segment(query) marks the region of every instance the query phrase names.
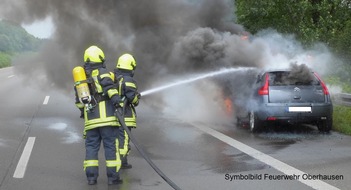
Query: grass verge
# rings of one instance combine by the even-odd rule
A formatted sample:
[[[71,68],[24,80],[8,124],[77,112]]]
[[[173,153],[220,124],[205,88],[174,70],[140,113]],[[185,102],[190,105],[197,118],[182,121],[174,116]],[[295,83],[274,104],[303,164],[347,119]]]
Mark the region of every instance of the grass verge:
[[[349,135],[351,135],[351,122],[350,124],[351,118],[351,107],[336,105],[334,105],[333,116],[333,130]]]

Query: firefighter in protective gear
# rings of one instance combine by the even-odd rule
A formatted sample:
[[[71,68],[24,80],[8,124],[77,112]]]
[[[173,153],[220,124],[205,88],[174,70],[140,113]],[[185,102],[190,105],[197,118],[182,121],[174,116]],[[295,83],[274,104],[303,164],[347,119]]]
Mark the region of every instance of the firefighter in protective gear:
[[[118,87],[118,92],[122,100],[127,99],[125,107],[124,121],[126,125],[129,129],[136,128],[137,124],[136,123],[136,114],[135,107],[139,104],[140,94],[138,91],[136,82],[134,78],[133,78],[136,67],[136,62],[133,56],[129,54],[123,54],[118,58],[115,70],[114,69],[115,81]],[[127,169],[132,168],[132,165],[128,163],[127,157],[130,151],[130,140],[128,135],[126,131],[121,126],[119,129],[119,143],[120,153],[122,164],[121,169]]]
[[[91,46],[85,50],[84,57],[84,67],[87,77],[87,81],[92,99],[92,108],[88,110],[87,109],[76,96],[76,106],[83,111],[85,123],[84,134],[85,140],[86,156],[84,162],[84,168],[89,185],[93,185],[97,183],[97,179],[99,174],[98,167],[99,163],[98,158],[98,154],[101,142],[103,142],[106,162],[106,169],[108,180],[108,184],[110,185],[122,183],[119,174],[121,163],[119,152],[118,131],[120,125],[114,114],[116,108],[120,106],[120,97],[114,83],[113,75],[106,69],[104,64],[105,58],[103,51],[98,46]]]

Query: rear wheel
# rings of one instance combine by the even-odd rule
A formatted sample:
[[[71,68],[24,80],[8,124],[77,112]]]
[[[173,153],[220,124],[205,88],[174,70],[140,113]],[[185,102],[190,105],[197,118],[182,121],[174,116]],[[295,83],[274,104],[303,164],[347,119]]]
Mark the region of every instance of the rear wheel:
[[[262,131],[262,121],[258,119],[258,118],[254,111],[251,111],[249,115],[250,125],[250,131],[254,133],[259,132],[261,129]]]
[[[333,118],[329,117],[325,120],[323,120],[318,123],[317,126],[320,132],[330,132],[330,131],[332,128],[332,119]]]

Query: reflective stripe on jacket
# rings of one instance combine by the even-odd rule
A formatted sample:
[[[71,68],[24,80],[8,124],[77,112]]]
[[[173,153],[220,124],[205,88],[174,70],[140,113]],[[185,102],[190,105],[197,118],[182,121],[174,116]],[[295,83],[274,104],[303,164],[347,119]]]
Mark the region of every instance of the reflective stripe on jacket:
[[[85,130],[94,129],[92,128],[107,126],[120,126],[120,125],[117,118],[115,117],[114,112],[115,114],[115,109],[110,100],[106,100],[104,101],[100,101],[96,107],[91,111],[87,112],[87,111],[84,112],[85,126]]]
[[[138,94],[136,81],[134,80],[132,76],[130,76],[130,73],[126,73],[115,71],[115,75],[116,79],[115,80],[118,85],[118,92],[121,97],[125,97],[127,100],[127,104],[125,107],[125,122],[128,127],[136,127],[136,120],[137,116],[134,107],[138,105],[139,101],[139,99],[137,95]]]
[[[89,130],[94,128],[106,126],[120,126],[118,120],[114,114],[115,112],[114,102],[110,99],[114,96],[118,96],[119,98],[118,92],[114,84],[114,80],[109,72],[104,68],[100,67],[92,70],[92,71],[86,73],[91,73],[90,76],[93,80],[91,84],[89,84],[92,96],[96,99],[97,102],[94,108],[88,111],[84,108],[85,130]]]

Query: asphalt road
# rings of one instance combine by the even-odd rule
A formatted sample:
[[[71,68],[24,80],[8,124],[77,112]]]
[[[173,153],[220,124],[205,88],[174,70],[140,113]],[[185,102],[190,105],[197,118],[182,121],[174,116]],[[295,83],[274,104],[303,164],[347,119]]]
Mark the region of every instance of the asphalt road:
[[[210,190],[217,189],[225,190],[242,189],[347,189],[351,186],[351,137],[334,132],[327,134],[322,134],[312,126],[302,126],[292,129],[271,130],[257,135],[251,134],[247,129],[235,126],[233,123],[189,122],[146,106],[147,97],[145,97],[138,108],[138,128],[133,132],[139,143],[158,167],[176,184],[183,190],[192,189]],[[84,141],[81,136],[83,128],[83,120],[79,118],[79,113],[74,104],[73,93],[40,88],[16,75],[12,68],[0,69],[0,91],[1,95],[0,134],[0,190],[7,190],[47,190],[56,190],[68,189],[72,190],[91,189],[148,190],[163,190],[172,189],[148,164],[140,155],[133,145],[130,157],[130,162],[134,167],[130,170],[123,170],[121,173],[124,183],[118,186],[108,186],[104,168],[103,151],[100,155],[100,175],[97,185],[88,187],[83,169],[84,149]]]

